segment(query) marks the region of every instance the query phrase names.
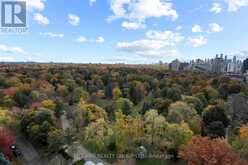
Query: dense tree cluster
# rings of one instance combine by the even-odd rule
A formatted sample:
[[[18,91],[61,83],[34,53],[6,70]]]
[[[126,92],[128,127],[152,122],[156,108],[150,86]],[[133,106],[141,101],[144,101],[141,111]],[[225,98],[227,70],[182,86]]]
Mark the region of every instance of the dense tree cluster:
[[[47,146],[51,149],[56,150],[63,145],[63,137],[64,139],[63,131],[55,127],[55,120],[52,112],[48,109],[38,109],[40,110],[30,111],[25,113],[21,121],[21,128],[22,130],[29,139],[35,144],[39,146]]]
[[[200,137],[196,136],[191,139],[186,145],[182,146],[180,152],[180,156],[188,162],[188,165],[208,164],[209,165],[228,165],[226,164],[235,165],[246,165],[248,164],[244,161],[240,159],[239,155],[233,152],[230,146],[225,140],[221,139],[214,139],[212,140],[207,137]]]
[[[70,134],[97,152],[126,153],[136,153],[137,149],[142,146],[150,153],[169,153],[178,159],[178,152],[182,145],[184,146],[180,153],[181,157],[189,162],[193,162],[196,158],[191,158],[188,150],[191,148],[184,144],[197,145],[192,152],[199,154],[196,159],[202,159],[206,156],[201,151],[205,149],[211,151],[211,146],[222,147],[229,153],[230,158],[236,159],[229,145],[220,140],[213,139],[223,138],[230,134],[232,136],[230,143],[234,150],[244,158],[247,156],[247,125],[240,128],[229,128],[231,120],[228,111],[227,98],[233,94],[248,95],[248,87],[242,82],[236,81],[224,76],[217,76],[194,72],[174,72],[159,68],[140,66],[100,65],[74,65],[40,64],[29,65],[23,64],[21,65],[3,65],[0,69],[0,126],[4,125],[7,129],[11,129],[11,120],[20,121],[21,131],[36,146],[48,149],[52,152],[56,152],[67,141],[68,137],[61,128],[61,115],[65,115],[71,122],[72,130]],[[216,154],[222,155],[224,151],[218,150]],[[212,146],[199,144],[201,141]],[[197,136],[208,136],[210,138],[202,138]],[[198,137],[191,139],[194,134]]]

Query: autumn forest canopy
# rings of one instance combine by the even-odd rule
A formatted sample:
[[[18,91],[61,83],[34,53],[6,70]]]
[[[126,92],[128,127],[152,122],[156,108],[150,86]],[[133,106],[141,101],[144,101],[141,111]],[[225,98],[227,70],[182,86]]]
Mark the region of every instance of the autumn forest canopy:
[[[18,137],[22,136],[37,150],[41,156],[59,154],[72,146],[76,143],[95,154],[108,153],[114,155],[130,155],[124,159],[116,156],[109,158],[99,158],[105,161],[114,164],[131,161],[127,164],[177,164],[200,165],[248,165],[248,110],[245,105],[248,95],[248,86],[244,82],[233,80],[229,77],[212,75],[204,73],[187,71],[175,72],[159,67],[127,65],[99,65],[53,64],[17,64],[13,65],[0,65],[0,164],[16,163],[18,158],[10,149],[10,145],[18,143]],[[168,157],[156,157],[156,155],[163,155]]]

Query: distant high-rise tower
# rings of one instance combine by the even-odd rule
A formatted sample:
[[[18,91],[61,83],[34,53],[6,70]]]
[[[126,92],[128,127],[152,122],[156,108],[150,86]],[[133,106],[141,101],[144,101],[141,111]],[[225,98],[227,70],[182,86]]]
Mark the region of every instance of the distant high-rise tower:
[[[169,65],[169,67],[171,70],[178,71],[180,66],[180,62],[177,58],[176,60],[173,60]]]
[[[213,59],[212,66],[211,70],[212,70],[213,73],[220,74],[225,72],[225,65],[223,57],[223,53],[219,58],[217,54],[216,57],[216,59]]]
[[[223,59],[223,54],[220,54],[220,58]]]
[[[242,67],[243,73],[246,73],[248,70],[248,58],[244,60],[243,63],[243,69]]]
[[[233,62],[236,63],[237,61],[237,57],[235,55],[233,58]]]

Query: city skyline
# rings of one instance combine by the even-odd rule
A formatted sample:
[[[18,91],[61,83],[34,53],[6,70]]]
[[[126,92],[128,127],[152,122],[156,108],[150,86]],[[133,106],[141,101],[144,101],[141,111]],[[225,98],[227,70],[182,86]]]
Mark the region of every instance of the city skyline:
[[[71,1],[65,0],[61,0],[59,4],[50,0],[27,0],[28,27],[30,31],[26,34],[14,35],[1,34],[0,41],[0,61],[22,61],[76,63],[115,63],[138,64],[148,64],[157,63],[158,61],[169,62],[175,59],[179,59],[183,61],[188,61],[199,58],[202,59],[214,57],[217,52],[222,52],[231,56],[236,55],[238,59],[244,60],[248,54],[247,48],[248,36],[246,29],[248,22],[243,20],[248,13],[248,1],[232,0],[212,0],[207,2],[203,0],[193,0],[188,3],[176,0],[171,1],[163,0],[106,0],[102,1],[98,0]]]
[[[169,65],[169,68],[172,70],[178,71],[189,70],[196,70],[201,71],[218,74],[231,73],[241,74],[244,70],[246,70],[247,69],[243,68],[245,61],[240,60],[235,56],[234,56],[231,58],[230,59],[227,55],[221,54],[216,54],[215,58],[200,59],[192,60],[188,63],[189,62],[181,62],[181,61],[177,59],[172,61]]]
[[[172,60],[172,61],[177,60],[181,61],[182,62],[190,62],[200,60],[205,61],[210,60],[216,58],[223,58],[223,59],[227,58],[227,60],[233,60],[235,57],[237,61],[243,61],[248,58],[248,55],[247,57],[243,56],[245,57],[240,57],[236,55],[238,54],[229,55],[221,53],[220,54],[216,54],[208,57],[206,58],[202,57],[204,58],[194,58],[185,60],[181,60],[177,58],[173,59]],[[169,62],[171,62],[170,60]]]

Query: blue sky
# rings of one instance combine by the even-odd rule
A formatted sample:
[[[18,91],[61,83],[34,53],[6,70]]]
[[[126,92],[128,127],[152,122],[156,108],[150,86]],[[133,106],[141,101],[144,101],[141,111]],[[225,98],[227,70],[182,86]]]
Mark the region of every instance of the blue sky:
[[[28,19],[29,33],[18,35],[0,34],[0,61],[26,61],[49,62],[96,63],[153,63],[160,61],[168,62],[176,58],[185,61],[197,58],[210,58],[219,53],[223,53],[231,56],[236,55],[241,58],[245,58],[248,54],[248,0],[59,0],[59,2],[54,0],[26,0],[28,7]]]

